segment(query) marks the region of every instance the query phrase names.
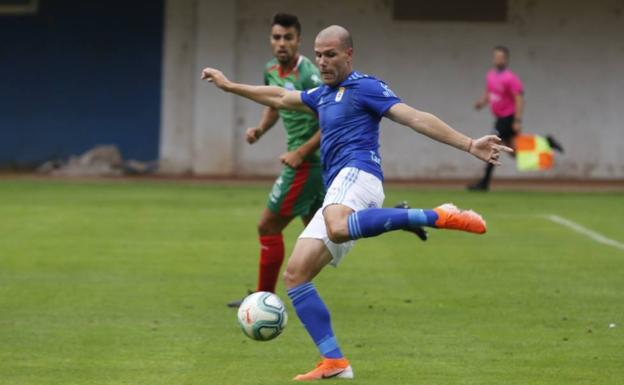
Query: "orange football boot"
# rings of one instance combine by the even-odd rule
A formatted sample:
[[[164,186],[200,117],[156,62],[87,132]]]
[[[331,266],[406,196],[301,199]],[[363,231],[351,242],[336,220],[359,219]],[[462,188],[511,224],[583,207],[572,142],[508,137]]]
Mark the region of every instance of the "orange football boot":
[[[345,358],[334,359],[322,357],[322,360],[317,364],[316,368],[309,372],[304,374],[297,375],[293,380],[302,381],[306,381],[328,379],[336,378],[339,379],[353,379],[354,377],[353,371],[348,360]]]
[[[447,203],[433,209],[438,214],[438,218],[435,223],[436,227],[442,229],[448,229],[459,230],[473,233],[482,234],[486,232],[486,223],[480,215],[471,210],[460,210],[454,204]]]

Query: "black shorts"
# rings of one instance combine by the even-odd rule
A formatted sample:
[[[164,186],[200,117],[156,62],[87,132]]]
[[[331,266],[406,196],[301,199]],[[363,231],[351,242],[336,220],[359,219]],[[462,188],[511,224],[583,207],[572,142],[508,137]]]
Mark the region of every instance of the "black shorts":
[[[507,141],[513,138],[516,134],[513,128],[514,119],[514,115],[509,115],[511,116],[497,118],[495,124],[495,129],[498,135],[502,140]]]

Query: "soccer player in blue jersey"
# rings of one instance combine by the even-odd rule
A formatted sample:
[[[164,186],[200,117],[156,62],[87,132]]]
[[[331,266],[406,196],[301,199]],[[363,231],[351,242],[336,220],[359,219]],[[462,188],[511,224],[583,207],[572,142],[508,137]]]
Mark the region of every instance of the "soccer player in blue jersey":
[[[317,34],[314,50],[324,85],[307,91],[290,91],[279,87],[246,85],[232,82],[216,69],[205,68],[201,78],[212,82],[221,89],[274,108],[304,111],[318,115],[321,132],[321,158],[325,183],[328,188],[323,204],[298,239],[288,263],[284,276],[287,291],[298,316],[315,343],[322,357],[321,362],[310,372],[296,376],[294,380],[313,380],[329,378],[354,378],[353,370],[341,351],[331,325],[330,314],[312,282],[313,278],[328,264],[336,266],[352,247],[356,239],[375,236],[390,231],[401,229],[408,230],[420,226],[484,233],[486,229],[484,220],[474,211],[463,211],[450,204],[444,204],[431,210],[392,208],[381,208],[384,198],[381,159],[379,152],[379,124],[382,117],[386,117],[433,139],[469,153],[480,159],[493,164],[499,164],[500,151],[511,152],[496,135],[488,135],[474,140],[456,131],[433,115],[415,109],[402,102],[382,80],[352,70],[353,45],[350,33],[341,26],[330,26]]]

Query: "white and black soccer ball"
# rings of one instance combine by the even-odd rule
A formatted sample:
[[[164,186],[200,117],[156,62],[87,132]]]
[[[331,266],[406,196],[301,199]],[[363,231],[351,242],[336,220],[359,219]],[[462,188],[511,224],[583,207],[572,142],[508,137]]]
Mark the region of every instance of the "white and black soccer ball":
[[[238,310],[238,322],[243,332],[249,337],[258,341],[267,341],[275,338],[283,331],[286,326],[288,318],[285,305],[277,295],[269,292],[256,292],[246,297],[241,304]]]

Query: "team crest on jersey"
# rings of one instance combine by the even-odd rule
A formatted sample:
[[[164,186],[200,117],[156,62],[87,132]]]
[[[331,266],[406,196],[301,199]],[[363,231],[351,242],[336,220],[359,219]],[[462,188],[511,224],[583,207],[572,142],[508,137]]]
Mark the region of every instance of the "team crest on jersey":
[[[344,87],[340,87],[336,95],[335,100],[336,102],[340,102],[345,92],[345,88]]]
[[[293,91],[295,90],[295,87],[293,83],[289,82],[285,82],[284,87],[284,88],[288,90]]]

